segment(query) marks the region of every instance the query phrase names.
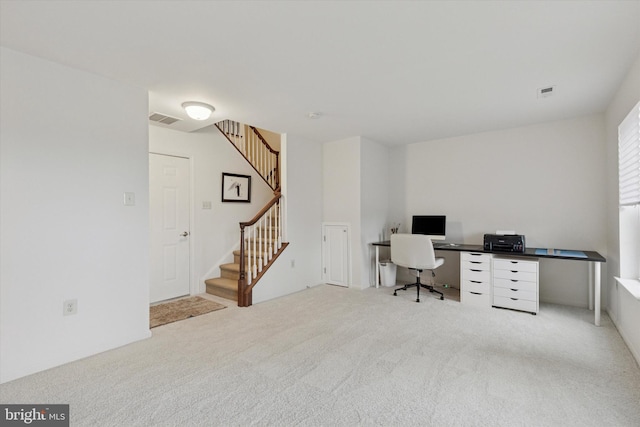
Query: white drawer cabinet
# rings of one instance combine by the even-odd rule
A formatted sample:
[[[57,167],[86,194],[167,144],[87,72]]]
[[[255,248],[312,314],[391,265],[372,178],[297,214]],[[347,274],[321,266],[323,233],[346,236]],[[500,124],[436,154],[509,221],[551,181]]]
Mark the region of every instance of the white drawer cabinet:
[[[538,305],[536,301],[531,301],[515,298],[508,298],[495,295],[493,305],[495,307],[509,308],[510,309],[529,312],[533,314],[537,314],[538,310]]]
[[[460,300],[462,304],[471,305],[490,308],[492,304],[491,293],[491,254],[471,252],[462,252],[460,262],[461,269],[460,296]]]
[[[494,287],[504,288],[509,289],[514,289],[526,291],[537,292],[537,285],[535,281],[527,281],[511,279],[494,278]]]
[[[494,265],[494,273],[493,277],[496,279],[502,279],[516,281],[524,281],[535,282],[537,279],[537,273],[527,271],[509,270],[499,270]]]
[[[526,260],[515,258],[496,257],[492,259],[492,305],[495,307],[500,307],[530,312],[536,314],[539,308],[539,301],[538,260]]]
[[[537,274],[538,270],[538,263],[536,259],[536,261],[517,259],[512,259],[496,258],[493,260],[495,269],[500,270],[512,270],[522,272],[532,272]]]
[[[513,299],[521,299],[535,302],[537,299],[537,295],[535,291],[532,291],[514,288],[505,288],[494,285],[493,292],[494,297],[501,297]]]

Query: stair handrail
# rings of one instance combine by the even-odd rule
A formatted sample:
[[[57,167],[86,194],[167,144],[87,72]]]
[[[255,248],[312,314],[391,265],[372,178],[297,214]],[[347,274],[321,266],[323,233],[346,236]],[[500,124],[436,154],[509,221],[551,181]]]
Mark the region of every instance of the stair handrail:
[[[266,140],[261,134],[257,128],[251,125],[249,125],[250,129],[254,132],[265,146],[267,148],[274,154],[278,155],[280,153],[279,152],[273,149]]]
[[[275,186],[277,190],[280,186],[279,177],[279,152],[273,149],[256,127],[249,125],[250,128],[256,135],[262,143],[264,147],[268,149],[276,158],[275,162],[275,166],[273,170],[273,173],[275,181]]]
[[[280,187],[279,160],[279,151],[273,149],[259,131],[258,129],[250,125],[246,125],[256,137],[259,144],[257,147],[255,144],[256,139],[249,138],[245,138],[245,125],[239,122],[228,120],[224,120],[214,124],[227,139],[241,154],[261,177],[274,191]],[[261,154],[259,148],[261,145],[264,151]],[[267,158],[270,154],[273,158]]]
[[[247,252],[245,246],[245,228],[254,226],[259,221],[277,204],[278,204],[282,196],[279,186],[274,193],[274,197],[249,221],[239,223],[240,229],[240,262],[238,286],[238,306],[245,307],[252,305],[251,296],[251,292],[261,274],[272,256],[276,254],[282,245],[281,236],[281,227],[277,227],[276,236],[273,236],[271,230],[269,233],[271,238],[276,237],[276,248],[269,248],[268,255],[269,259],[264,259],[264,266],[261,261],[259,266],[252,265],[249,274],[249,280],[247,277],[245,260],[245,256]],[[255,260],[257,252],[255,230],[254,232],[254,246],[253,251]],[[280,221],[280,212],[278,212],[278,221]],[[251,249],[248,258],[251,258]],[[254,273],[254,266],[256,269]]]
[[[244,222],[239,223],[241,230],[245,227],[253,225],[281,198],[281,192],[279,188],[274,192],[274,196],[251,220]]]

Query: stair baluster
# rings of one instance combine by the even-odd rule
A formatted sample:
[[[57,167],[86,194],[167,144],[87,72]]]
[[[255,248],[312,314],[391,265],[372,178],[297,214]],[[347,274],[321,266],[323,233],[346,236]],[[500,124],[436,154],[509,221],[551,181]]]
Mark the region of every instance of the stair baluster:
[[[256,245],[257,239],[257,231],[254,227],[250,227],[253,231],[253,241],[249,243],[253,245],[253,249],[252,264],[253,277],[257,276],[258,268],[258,249]],[[251,281],[247,282],[251,284]]]
[[[273,208],[272,208],[268,211],[267,228],[267,239],[269,243],[269,257],[270,259],[275,252],[273,246],[273,233],[272,235],[273,230],[272,226],[273,220]]]
[[[263,265],[266,265],[268,262],[268,252],[266,234],[266,219],[268,212],[268,210],[263,216],[261,220],[261,239],[262,253]]]

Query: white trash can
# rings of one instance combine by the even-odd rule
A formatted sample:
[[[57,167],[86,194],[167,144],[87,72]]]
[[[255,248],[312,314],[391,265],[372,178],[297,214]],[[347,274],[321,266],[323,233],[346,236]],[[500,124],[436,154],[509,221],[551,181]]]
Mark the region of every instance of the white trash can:
[[[380,277],[381,285],[387,287],[391,287],[396,285],[396,272],[397,266],[389,260],[379,262],[380,273]]]

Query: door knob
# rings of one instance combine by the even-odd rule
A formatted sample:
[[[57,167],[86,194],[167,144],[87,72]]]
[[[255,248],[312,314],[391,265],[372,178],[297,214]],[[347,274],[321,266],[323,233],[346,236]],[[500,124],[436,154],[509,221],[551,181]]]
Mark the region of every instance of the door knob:
[[[182,237],[186,237],[190,234],[186,231],[182,233],[181,235]]]

